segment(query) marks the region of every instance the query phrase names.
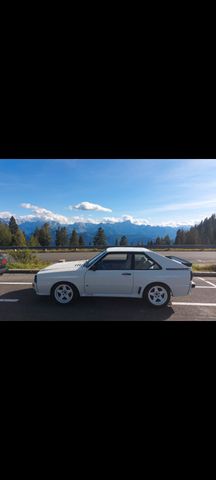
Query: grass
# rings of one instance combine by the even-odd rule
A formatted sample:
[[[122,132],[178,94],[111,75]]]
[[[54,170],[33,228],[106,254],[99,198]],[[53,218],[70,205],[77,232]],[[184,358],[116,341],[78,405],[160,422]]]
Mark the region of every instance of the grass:
[[[193,264],[192,269],[195,272],[200,272],[198,271],[205,272],[216,272],[216,265],[200,264]]]
[[[40,270],[52,264],[52,262],[41,262],[37,261],[39,262],[33,262],[25,263],[19,262],[9,263],[8,266],[8,270],[13,269],[32,270],[30,269]]]

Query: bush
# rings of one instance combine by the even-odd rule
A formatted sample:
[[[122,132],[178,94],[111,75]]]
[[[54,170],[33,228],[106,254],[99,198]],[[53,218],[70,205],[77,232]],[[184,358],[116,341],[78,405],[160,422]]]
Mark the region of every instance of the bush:
[[[12,259],[14,259],[16,263],[17,262],[21,263],[26,264],[32,263],[37,264],[38,262],[37,256],[29,250],[19,250],[17,251],[12,251],[11,254]]]

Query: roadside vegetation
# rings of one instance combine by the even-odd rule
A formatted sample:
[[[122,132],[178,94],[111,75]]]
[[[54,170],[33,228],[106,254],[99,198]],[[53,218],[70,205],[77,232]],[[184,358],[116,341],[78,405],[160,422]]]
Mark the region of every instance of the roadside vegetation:
[[[216,272],[216,265],[212,264],[213,265],[201,264],[193,264],[193,267],[192,268],[194,272]]]
[[[21,250],[17,251],[14,251],[10,252],[8,263],[8,269],[37,269],[39,270],[51,264],[53,262],[45,262],[38,260],[37,256],[31,251],[27,250]]]

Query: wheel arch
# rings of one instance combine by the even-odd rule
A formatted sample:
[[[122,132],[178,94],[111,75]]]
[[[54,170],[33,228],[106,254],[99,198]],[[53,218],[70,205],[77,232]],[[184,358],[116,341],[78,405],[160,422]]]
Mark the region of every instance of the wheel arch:
[[[156,285],[161,286],[168,288],[169,292],[170,290],[170,295],[173,296],[173,292],[171,287],[167,283],[159,281],[160,282],[151,282],[143,288],[142,293],[142,295],[143,299],[146,293],[148,288],[149,289],[151,287]]]

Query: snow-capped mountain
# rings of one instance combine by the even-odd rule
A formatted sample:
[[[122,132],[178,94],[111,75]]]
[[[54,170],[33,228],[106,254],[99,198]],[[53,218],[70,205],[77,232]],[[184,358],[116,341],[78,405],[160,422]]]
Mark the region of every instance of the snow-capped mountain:
[[[69,236],[74,228],[77,232],[77,233],[82,235],[86,244],[92,243],[94,237],[99,227],[104,229],[107,240],[108,243],[114,245],[116,241],[120,239],[123,235],[127,236],[129,244],[133,243],[142,242],[155,241],[158,236],[163,237],[169,234],[170,240],[175,240],[177,230],[181,228],[189,230],[190,226],[166,226],[138,225],[129,220],[125,221],[117,222],[116,223],[107,221],[99,224],[91,223],[79,222],[68,225],[52,221],[49,222],[51,230],[52,242],[54,245],[55,241],[55,233],[58,227],[66,227]],[[37,227],[39,228],[46,222],[36,217],[34,217],[27,221],[22,221],[22,219],[17,219],[20,229],[24,231],[28,239]],[[6,218],[0,219],[1,221],[8,223],[9,219]]]

